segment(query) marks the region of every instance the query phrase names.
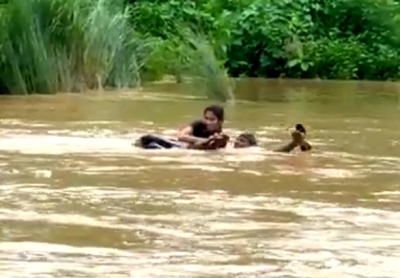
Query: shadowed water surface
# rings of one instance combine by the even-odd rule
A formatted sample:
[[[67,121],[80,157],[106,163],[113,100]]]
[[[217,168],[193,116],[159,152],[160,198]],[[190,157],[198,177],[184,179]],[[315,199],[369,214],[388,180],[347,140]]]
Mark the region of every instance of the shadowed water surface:
[[[400,277],[398,265],[400,258],[400,134],[399,95],[396,85],[380,83],[338,83],[263,81],[242,81],[238,86],[239,96],[247,99],[227,109],[227,132],[233,136],[243,130],[255,132],[261,143],[261,148],[250,150],[228,150],[211,153],[192,151],[146,151],[134,149],[130,143],[143,133],[173,134],[175,128],[199,116],[206,102],[182,96],[182,88],[163,84],[148,88],[153,92],[21,97],[3,97],[0,101],[0,275],[4,277],[270,277],[344,277]],[[287,128],[299,122],[306,123],[314,149],[312,155],[295,152],[289,156],[268,151],[288,140]]]

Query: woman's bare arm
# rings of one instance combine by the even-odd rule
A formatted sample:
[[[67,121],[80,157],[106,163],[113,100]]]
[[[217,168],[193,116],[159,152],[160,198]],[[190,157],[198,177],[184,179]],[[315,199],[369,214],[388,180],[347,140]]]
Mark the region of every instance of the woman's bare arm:
[[[215,150],[223,148],[225,148],[230,138],[230,137],[224,134],[217,134],[210,137],[203,142],[193,143],[195,144],[190,144],[187,149],[206,150]]]

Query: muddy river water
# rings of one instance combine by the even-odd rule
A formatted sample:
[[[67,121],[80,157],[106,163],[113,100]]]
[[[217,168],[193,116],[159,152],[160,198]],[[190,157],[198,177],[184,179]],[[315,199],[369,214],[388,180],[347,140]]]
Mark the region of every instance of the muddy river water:
[[[226,131],[233,136],[243,130],[256,132],[262,148],[243,151],[228,150],[211,153],[191,151],[144,151],[133,148],[130,143],[142,133],[173,134],[174,129],[200,116],[204,106],[211,102],[188,98],[172,85],[160,85],[149,88],[151,92],[89,93],[84,95],[62,94],[56,96],[0,97],[0,278],[89,277],[294,277],[299,278],[400,277],[400,89],[392,84],[316,82],[247,82],[238,86],[240,101],[227,109]],[[287,156],[269,151],[289,139],[287,128],[299,122],[309,127],[309,139],[315,148],[311,154],[295,152]]]

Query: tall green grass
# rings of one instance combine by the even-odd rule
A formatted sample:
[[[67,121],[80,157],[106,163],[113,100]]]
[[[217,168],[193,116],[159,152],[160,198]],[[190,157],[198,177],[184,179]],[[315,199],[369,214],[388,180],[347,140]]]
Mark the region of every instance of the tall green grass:
[[[11,0],[6,4],[0,5],[0,94],[30,94],[34,93],[51,94],[58,92],[76,92],[101,89],[105,87],[119,88],[140,86],[141,78],[146,76],[146,72],[159,72],[158,77],[167,74],[188,77],[193,81],[197,91],[200,87],[204,96],[224,101],[233,101],[232,84],[220,62],[216,57],[212,46],[205,37],[177,24],[177,28],[181,30],[181,34],[165,38],[153,37],[135,32],[131,17],[136,15],[125,6],[122,0]]]
[[[203,88],[204,94],[210,99],[215,99],[224,102],[234,103],[233,80],[228,75],[223,65],[223,61],[218,60],[213,47],[205,37],[191,31],[186,31],[185,36],[188,40],[191,51],[189,51],[191,58],[190,69],[189,71],[194,78],[194,84],[199,87]]]
[[[203,33],[198,31],[195,27],[189,27],[181,22],[175,22],[177,34],[167,35],[166,38],[157,38],[157,42],[153,45],[155,50],[151,58],[145,66],[145,73],[154,77],[159,78],[165,75],[174,75],[178,83],[186,81],[191,85],[192,91],[209,99],[232,103],[234,102],[233,81],[228,75],[223,65],[224,61],[218,58],[214,50],[215,46],[211,43]]]
[[[129,21],[129,12],[119,1],[94,0],[11,0],[8,4],[4,5],[1,12],[0,23],[0,80],[8,93],[15,94],[45,93],[49,94],[64,91],[81,91],[91,89],[100,89],[107,86],[114,87],[134,87],[140,84],[140,70],[151,53],[152,49],[150,40],[139,35],[131,28]]]

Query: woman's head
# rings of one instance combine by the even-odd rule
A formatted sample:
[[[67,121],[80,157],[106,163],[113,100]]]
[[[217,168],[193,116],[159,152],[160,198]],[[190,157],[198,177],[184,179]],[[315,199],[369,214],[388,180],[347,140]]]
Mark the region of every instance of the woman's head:
[[[206,122],[207,126],[210,131],[219,131],[221,128],[224,121],[224,109],[222,106],[216,105],[212,105],[207,107],[206,107],[203,112],[204,121]]]

